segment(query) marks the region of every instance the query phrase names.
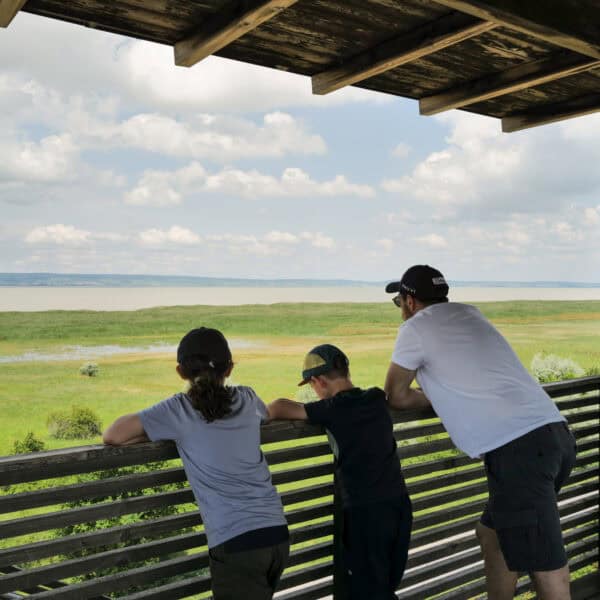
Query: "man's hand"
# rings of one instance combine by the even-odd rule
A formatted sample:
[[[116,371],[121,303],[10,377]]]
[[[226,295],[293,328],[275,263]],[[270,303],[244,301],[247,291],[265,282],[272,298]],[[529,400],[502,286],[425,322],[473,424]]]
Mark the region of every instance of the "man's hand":
[[[307,415],[303,403],[281,398],[274,401],[267,406],[268,415],[270,420],[275,420],[279,419],[286,420],[307,420]]]
[[[411,388],[411,384],[415,378],[416,372],[411,370],[406,369],[394,363],[390,363],[385,382],[384,389],[389,404],[392,408],[401,409],[421,409],[431,407],[431,404],[422,391]]]
[[[138,414],[135,413],[122,416],[115,421],[103,434],[103,440],[104,444],[117,446],[130,445],[149,441]]]

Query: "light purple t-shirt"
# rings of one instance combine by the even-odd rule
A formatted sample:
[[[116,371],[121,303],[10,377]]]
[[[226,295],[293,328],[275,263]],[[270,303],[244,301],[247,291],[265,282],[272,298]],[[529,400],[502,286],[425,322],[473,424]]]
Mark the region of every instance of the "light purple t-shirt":
[[[280,499],[272,483],[269,469],[260,447],[260,425],[267,417],[266,406],[251,388],[241,386],[234,388],[232,412],[224,418],[208,423],[199,411],[195,410],[186,394],[179,393],[138,413],[149,440],[173,440],[176,444],[203,520],[209,547],[214,547],[243,533],[257,529],[287,524]]]

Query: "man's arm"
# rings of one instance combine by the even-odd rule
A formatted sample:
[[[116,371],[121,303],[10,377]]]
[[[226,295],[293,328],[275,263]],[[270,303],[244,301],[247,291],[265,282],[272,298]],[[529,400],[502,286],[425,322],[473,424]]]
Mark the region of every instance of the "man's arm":
[[[149,441],[138,414],[133,413],[120,417],[111,425],[107,428],[103,434],[103,440],[104,444],[117,446],[130,445]]]
[[[422,391],[414,389],[410,387],[416,375],[415,371],[406,369],[394,363],[390,363],[385,382],[384,389],[389,404],[392,408],[401,409],[414,409],[427,408],[431,406],[430,402]]]
[[[308,419],[306,411],[303,403],[281,398],[274,401],[267,406],[268,415],[270,420],[275,420],[279,419],[286,420],[306,420]]]

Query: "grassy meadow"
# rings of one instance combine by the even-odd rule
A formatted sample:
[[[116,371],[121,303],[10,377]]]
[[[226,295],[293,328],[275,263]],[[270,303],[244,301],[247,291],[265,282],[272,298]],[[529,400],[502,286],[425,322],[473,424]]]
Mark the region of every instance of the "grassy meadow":
[[[154,344],[176,344],[187,330],[202,325],[220,328],[232,342],[235,363],[233,382],[253,386],[265,402],[281,396],[295,398],[303,354],[317,343],[330,342],[338,345],[349,354],[354,383],[361,386],[382,385],[400,318],[400,311],[390,304],[286,304],[221,307],[208,306],[155,308],[130,312],[58,311],[30,313],[0,312],[0,357],[19,356],[29,352],[49,353],[62,352],[69,346],[118,345],[128,347],[144,347]],[[138,410],[181,389],[183,384],[174,371],[175,359],[171,354],[132,353],[108,356],[94,360],[101,368],[97,377],[88,377],[78,374],[83,360],[29,361],[0,362],[0,455],[12,454],[13,444],[31,431],[50,448],[100,442],[99,438],[73,441],[55,440],[48,436],[46,420],[49,413],[76,405],[93,409],[100,417],[105,427],[120,414]],[[523,301],[479,304],[482,310],[508,339],[527,367],[535,353],[546,352],[574,360],[585,369],[600,367],[600,302],[544,302]]]

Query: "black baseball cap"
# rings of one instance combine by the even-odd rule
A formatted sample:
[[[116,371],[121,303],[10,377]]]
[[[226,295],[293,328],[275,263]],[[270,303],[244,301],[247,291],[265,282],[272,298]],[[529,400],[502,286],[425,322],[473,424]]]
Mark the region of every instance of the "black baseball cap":
[[[177,360],[180,365],[185,361],[196,357],[204,359],[209,363],[222,364],[227,364],[231,363],[232,357],[227,341],[221,332],[213,328],[200,327],[190,331],[181,339],[177,351]]]
[[[348,367],[349,361],[347,357],[340,349],[333,345],[329,344],[324,344],[315,347],[305,356],[302,373],[302,380],[297,386],[301,386],[309,382],[311,377],[315,377],[336,369],[339,369],[341,365]]]
[[[388,293],[400,293],[413,296],[419,300],[424,301],[438,300],[446,298],[448,294],[449,287],[442,273],[438,270],[428,265],[414,265],[405,272],[400,281],[390,282],[384,290]]]

